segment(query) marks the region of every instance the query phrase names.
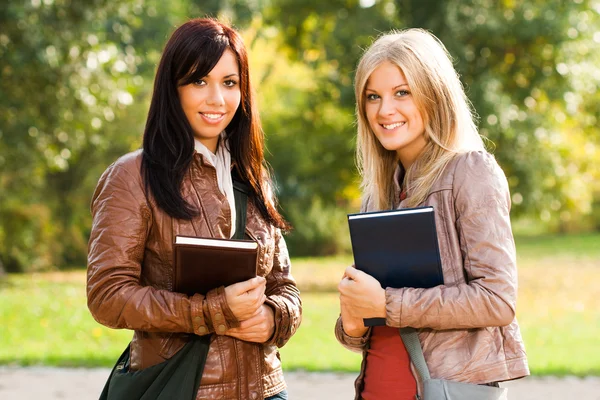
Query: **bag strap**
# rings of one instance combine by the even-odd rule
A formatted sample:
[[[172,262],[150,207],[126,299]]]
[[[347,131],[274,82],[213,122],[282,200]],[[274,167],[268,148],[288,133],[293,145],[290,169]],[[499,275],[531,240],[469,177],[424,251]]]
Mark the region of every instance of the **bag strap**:
[[[247,185],[241,181],[237,179],[237,175],[233,174],[232,175],[234,194],[235,205],[236,209],[236,230],[233,239],[240,239],[240,240],[245,238],[245,233],[247,214],[247,204],[249,189]]]
[[[430,379],[430,373],[426,364],[421,346],[416,329],[409,327],[399,329],[401,337],[414,366],[423,381]]]

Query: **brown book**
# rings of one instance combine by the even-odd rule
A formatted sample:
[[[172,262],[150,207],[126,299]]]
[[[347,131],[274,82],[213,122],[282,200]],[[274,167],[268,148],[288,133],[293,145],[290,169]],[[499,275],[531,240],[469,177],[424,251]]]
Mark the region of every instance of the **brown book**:
[[[258,248],[258,242],[246,240],[206,238],[183,236],[176,236],[173,248],[174,252],[174,291],[192,296],[196,293],[205,294],[212,289],[222,286],[226,286],[256,277],[256,271]]]

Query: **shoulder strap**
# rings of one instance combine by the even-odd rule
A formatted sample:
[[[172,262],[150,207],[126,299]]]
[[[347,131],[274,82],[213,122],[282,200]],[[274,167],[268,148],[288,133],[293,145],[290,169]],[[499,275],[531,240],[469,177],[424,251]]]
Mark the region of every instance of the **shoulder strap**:
[[[426,380],[430,379],[430,374],[426,363],[424,357],[422,349],[417,332],[414,328],[407,327],[398,329],[411,360],[422,380]]]
[[[245,233],[247,214],[247,202],[249,190],[248,186],[244,183],[237,179],[237,178],[234,174],[233,179],[233,184],[235,204],[236,210],[236,230],[233,239],[245,239]]]

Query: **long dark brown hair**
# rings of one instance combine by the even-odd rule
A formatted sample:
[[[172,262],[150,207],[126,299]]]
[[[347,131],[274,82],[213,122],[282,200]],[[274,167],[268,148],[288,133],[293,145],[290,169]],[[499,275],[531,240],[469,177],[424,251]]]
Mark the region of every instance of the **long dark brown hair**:
[[[191,20],[176,29],[166,44],[157,70],[151,102],[143,138],[143,155],[141,171],[146,189],[153,197],[158,206],[174,218],[190,220],[200,212],[186,201],[181,194],[181,184],[193,160],[194,148],[194,134],[181,106],[177,88],[191,83],[208,75],[220,59],[226,49],[230,49],[236,56],[240,73],[241,103],[232,120],[225,130],[231,152],[232,161],[240,177],[250,188],[251,196],[264,218],[278,228],[288,229],[287,223],[277,210],[275,196],[271,189],[271,177],[264,158],[264,137],[250,82],[247,52],[240,35],[232,28],[214,19],[201,18]]]

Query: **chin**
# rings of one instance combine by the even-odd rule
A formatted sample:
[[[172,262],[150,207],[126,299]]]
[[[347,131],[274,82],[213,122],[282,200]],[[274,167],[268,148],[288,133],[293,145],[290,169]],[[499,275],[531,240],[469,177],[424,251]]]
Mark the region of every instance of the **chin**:
[[[382,144],[383,146],[386,150],[395,152],[403,147],[403,144],[389,143],[387,144]]]
[[[208,132],[204,132],[196,133],[195,138],[200,140],[205,139],[213,139],[219,136],[222,131],[223,130],[217,130],[219,131]]]

